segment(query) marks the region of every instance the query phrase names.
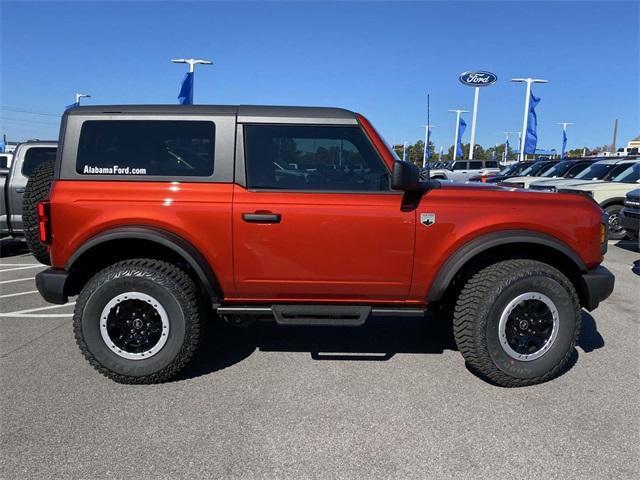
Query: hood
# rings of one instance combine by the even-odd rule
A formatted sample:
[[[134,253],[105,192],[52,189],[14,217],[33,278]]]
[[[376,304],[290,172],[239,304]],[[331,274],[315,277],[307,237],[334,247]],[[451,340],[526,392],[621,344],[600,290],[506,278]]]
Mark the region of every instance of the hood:
[[[633,189],[638,184],[634,183],[610,182],[597,181],[595,182],[587,182],[576,185],[570,185],[566,187],[569,188],[578,190],[591,191],[628,191]]]

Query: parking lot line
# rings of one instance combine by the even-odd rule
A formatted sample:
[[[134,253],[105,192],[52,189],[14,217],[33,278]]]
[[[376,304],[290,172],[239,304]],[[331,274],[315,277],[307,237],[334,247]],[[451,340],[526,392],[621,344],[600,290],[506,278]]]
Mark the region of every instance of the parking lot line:
[[[56,317],[62,318],[63,317],[69,317],[73,314],[37,314],[33,313],[67,306],[73,306],[77,302],[71,302],[66,304],[60,305],[51,305],[43,307],[34,308],[21,310],[17,311],[4,313],[0,313],[0,317],[31,317],[29,318],[38,317],[47,317],[51,318]]]
[[[42,266],[42,264],[38,264],[32,263],[34,264],[22,263],[1,263],[0,261],[0,267],[9,267],[28,266]]]
[[[6,272],[28,269],[41,267],[45,266],[41,264],[36,264],[38,265],[20,266],[22,267],[4,269],[0,270],[0,274]],[[1,265],[0,263],[0,267],[5,266],[7,265]]]
[[[30,291],[22,292],[8,294],[2,295],[0,295],[0,299],[3,298],[13,297],[17,296],[30,294],[39,292],[37,291],[39,290],[34,290]]]
[[[34,277],[29,277],[25,278],[21,278],[17,279],[0,281],[0,284],[4,284],[13,283],[21,281],[34,280]]]

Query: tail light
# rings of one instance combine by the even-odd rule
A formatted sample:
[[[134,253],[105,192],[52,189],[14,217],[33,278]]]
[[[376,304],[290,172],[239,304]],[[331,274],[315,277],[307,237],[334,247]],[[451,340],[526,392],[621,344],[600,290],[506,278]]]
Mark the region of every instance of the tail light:
[[[48,201],[38,202],[37,212],[38,218],[39,238],[40,242],[46,245],[50,245],[51,241],[51,231],[50,208],[50,204]]]

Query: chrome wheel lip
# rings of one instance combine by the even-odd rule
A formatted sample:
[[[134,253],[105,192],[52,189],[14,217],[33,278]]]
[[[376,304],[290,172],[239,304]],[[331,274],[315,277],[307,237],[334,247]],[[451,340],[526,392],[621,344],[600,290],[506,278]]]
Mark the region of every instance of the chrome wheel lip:
[[[519,295],[510,301],[504,309],[501,315],[498,328],[500,345],[508,356],[516,360],[525,362],[535,360],[547,353],[557,338],[559,326],[559,315],[557,307],[549,297],[539,292],[528,292]],[[507,322],[512,311],[523,302],[528,300],[536,300],[544,303],[551,313],[553,322],[552,331],[550,337],[540,349],[533,353],[529,354],[521,354],[515,351],[509,344],[506,337],[506,330]]]
[[[100,332],[103,340],[109,349],[117,355],[123,358],[131,360],[144,360],[152,357],[158,353],[164,346],[167,342],[170,330],[170,326],[168,316],[165,309],[159,301],[150,295],[140,292],[135,292],[131,291],[122,293],[114,297],[105,305],[100,316]],[[112,309],[119,303],[126,300],[139,300],[148,303],[158,314],[161,320],[162,326],[162,333],[159,339],[154,346],[143,352],[137,353],[127,352],[118,347],[113,341],[109,335],[107,328],[107,318]]]

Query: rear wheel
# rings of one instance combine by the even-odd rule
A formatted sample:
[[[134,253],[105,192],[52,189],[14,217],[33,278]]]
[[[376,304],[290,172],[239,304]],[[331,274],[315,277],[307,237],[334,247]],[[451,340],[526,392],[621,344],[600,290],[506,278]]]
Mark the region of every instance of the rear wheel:
[[[79,295],[74,312],[74,327],[76,340],[82,352],[93,367],[106,376],[120,383],[156,383],[169,380],[185,367],[196,351],[200,343],[201,322],[195,284],[187,274],[175,266],[166,262],[148,259],[135,259],[117,263],[101,271],[90,280]]]
[[[49,192],[54,175],[54,161],[45,161],[34,169],[27,182],[23,199],[23,212],[22,210],[24,233],[26,242],[29,249],[39,262],[47,265],[51,264],[48,248],[40,242],[39,234],[37,210],[38,203],[46,199]]]
[[[580,305],[573,285],[562,273],[546,264],[531,260],[508,260],[491,265],[476,273],[464,286],[456,304],[454,315],[454,333],[457,345],[469,367],[483,377],[499,385],[507,387],[524,386],[544,382],[556,376],[567,362],[572,354],[580,329]]]
[[[608,216],[608,235],[609,239],[614,240],[619,240],[624,239],[627,235],[626,229],[622,226],[620,218],[620,213],[622,209],[622,205],[610,205],[604,209]]]

